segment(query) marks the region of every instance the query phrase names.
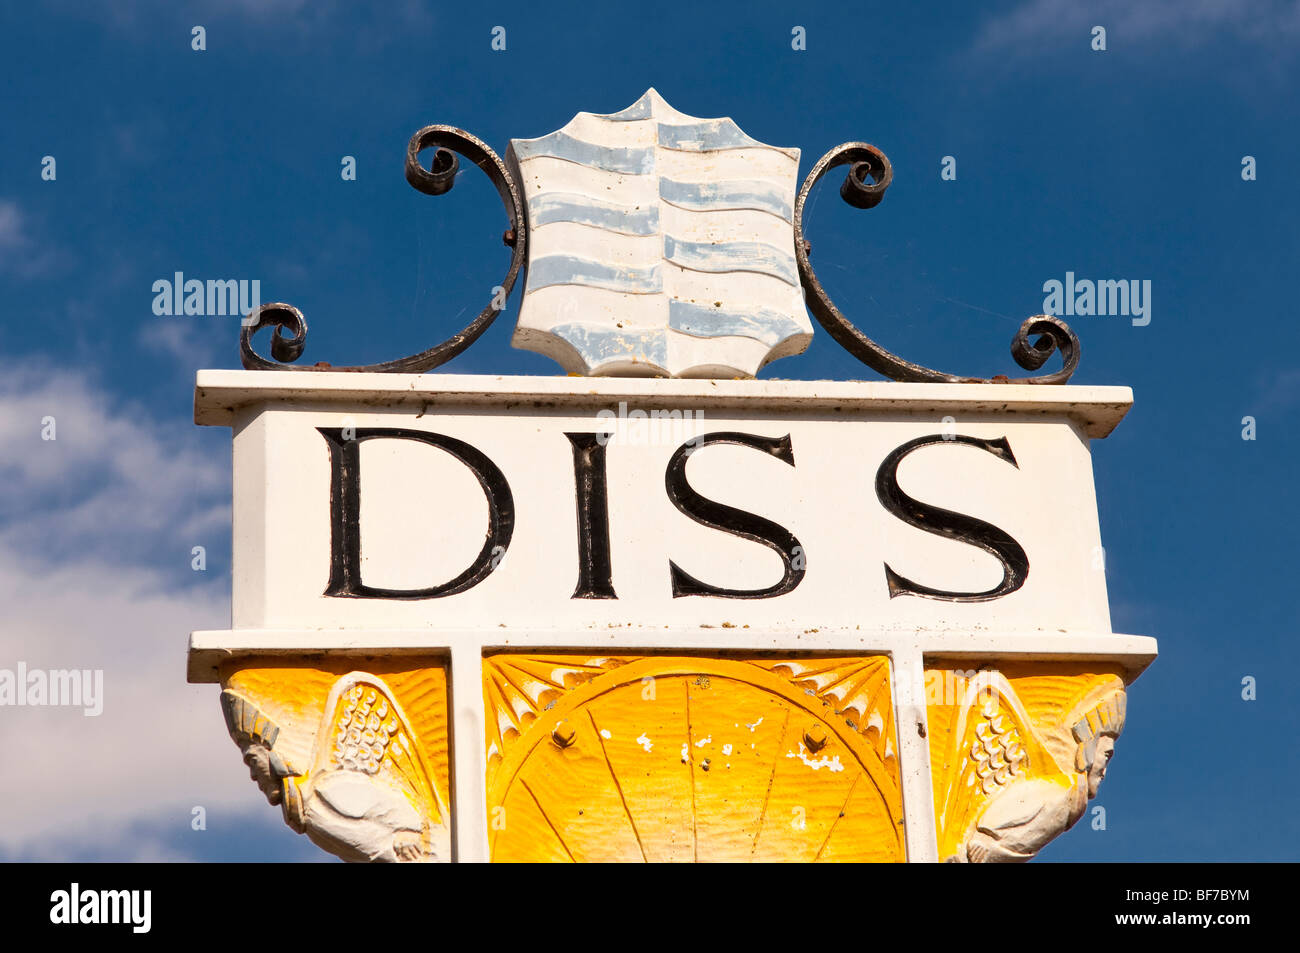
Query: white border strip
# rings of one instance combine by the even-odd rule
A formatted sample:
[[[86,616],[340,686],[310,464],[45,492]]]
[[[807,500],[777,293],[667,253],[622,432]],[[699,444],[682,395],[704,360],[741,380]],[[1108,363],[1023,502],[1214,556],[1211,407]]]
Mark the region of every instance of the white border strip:
[[[1056,386],[1004,384],[952,384],[855,381],[720,380],[422,374],[203,370],[196,372],[195,423],[231,427],[238,409],[252,405],[271,405],[278,410],[296,409],[293,404],[325,405],[345,402],[353,413],[372,407],[406,406],[417,412],[428,412],[445,405],[500,406],[507,408],[603,408],[623,400],[655,407],[704,405],[716,411],[765,412],[781,418],[812,412],[840,414],[884,413],[1062,417],[1073,419],[1090,439],[1106,437],[1126,414],[1134,399],[1130,388],[1119,386]]]
[[[615,629],[510,632],[502,629],[377,629],[373,630],[269,629],[207,630],[191,632],[187,676],[190,683],[212,683],[218,681],[218,666],[227,659],[250,655],[367,654],[405,655],[489,652],[504,650],[547,652],[595,650],[602,653],[670,652],[693,653],[716,651],[881,654],[956,659],[1026,656],[1041,660],[1095,659],[1120,663],[1135,679],[1157,655],[1157,640],[1146,636],[1094,633],[1029,632],[1017,633],[832,629],[798,633],[756,629],[674,629],[642,630],[626,627]]]

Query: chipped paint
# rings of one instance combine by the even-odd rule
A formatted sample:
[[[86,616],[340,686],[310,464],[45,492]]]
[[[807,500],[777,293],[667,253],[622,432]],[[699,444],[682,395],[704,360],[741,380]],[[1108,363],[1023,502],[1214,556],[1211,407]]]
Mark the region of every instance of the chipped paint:
[[[786,754],[786,758],[798,758],[807,766],[816,771],[824,767],[829,769],[831,773],[836,773],[844,770],[844,766],[841,762],[838,753],[833,756],[825,755],[817,759],[810,758],[803,743],[800,743],[798,752],[791,751]]]

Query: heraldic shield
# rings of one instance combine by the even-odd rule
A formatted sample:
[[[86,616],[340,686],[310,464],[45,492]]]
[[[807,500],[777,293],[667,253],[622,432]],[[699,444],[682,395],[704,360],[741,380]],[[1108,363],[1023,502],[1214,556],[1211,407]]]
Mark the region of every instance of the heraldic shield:
[[[512,140],[505,159],[524,191],[529,239],[526,283],[513,346],[550,355],[571,374],[616,376],[751,377],[770,360],[804,352],[813,335],[794,255],[793,215],[800,151],[761,144],[748,136],[730,119],[698,119],[675,110],[652,88],[630,107],[607,116],[581,112],[562,129],[537,139]]]

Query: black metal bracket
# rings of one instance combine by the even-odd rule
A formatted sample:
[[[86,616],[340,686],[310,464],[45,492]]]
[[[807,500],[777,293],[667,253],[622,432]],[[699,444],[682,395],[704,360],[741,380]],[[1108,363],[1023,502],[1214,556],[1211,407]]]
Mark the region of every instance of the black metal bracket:
[[[405,172],[408,182],[419,191],[434,196],[448,192],[454,184],[459,164],[457,155],[463,156],[484,171],[497,189],[511,224],[503,236],[504,243],[513,249],[509,270],[500,286],[505,293],[493,296],[493,300],[463,329],[436,346],[413,355],[374,365],[338,367],[323,363],[310,366],[292,366],[306,348],[307,324],[301,310],[282,302],[266,304],[250,314],[240,336],[241,362],[246,369],[261,370],[421,373],[440,366],[467,349],[495,320],[521,271],[525,259],[527,240],[526,224],[519,187],[498,155],[481,140],[458,128],[445,125],[429,125],[416,132],[407,146]],[[271,360],[254,352],[252,341],[258,330],[274,327],[270,344]],[[437,146],[429,170],[418,161],[421,150]]]
[[[1012,342],[1011,353],[1017,364],[1029,371],[1040,369],[1055,350],[1061,352],[1063,367],[1054,373],[1013,380],[1001,375],[990,379],[955,376],[906,361],[876,343],[844,316],[823,289],[810,262],[810,243],[804,238],[803,219],[806,201],[813,187],[830,169],[847,164],[851,165],[840,191],[845,202],[858,208],[869,209],[880,203],[893,177],[892,166],[883,152],[865,142],[848,142],[831,149],[812,167],[797,197],[794,216],[795,254],[809,309],[835,341],[873,370],[893,380],[913,382],[1060,384],[1068,380],[1079,364],[1080,345],[1076,334],[1059,318],[1043,314],[1032,316],[1022,324]]]
[[[454,184],[461,155],[482,169],[497,189],[510,222],[502,240],[512,251],[510,267],[492,301],[462,330],[430,349],[388,362],[364,366],[294,365],[305,349],[308,323],[300,310],[282,301],[263,305],[249,315],[240,333],[241,362],[248,369],[269,370],[421,373],[440,366],[467,349],[495,320],[525,264],[527,248],[527,228],[519,185],[496,153],[481,140],[455,126],[431,125],[420,129],[408,143],[405,167],[406,180],[419,191],[434,196],[447,193]],[[794,242],[797,263],[809,310],[833,339],[870,368],[893,380],[915,382],[1064,384],[1079,366],[1080,346],[1077,336],[1060,318],[1040,313],[1025,320],[1012,340],[1011,355],[1018,365],[1030,371],[1040,369],[1056,350],[1063,357],[1060,371],[1014,380],[1001,375],[988,379],[951,375],[904,360],[876,343],[843,315],[822,287],[810,262],[810,243],[804,238],[803,219],[808,194],[828,171],[842,165],[851,165],[839,193],[852,206],[869,210],[880,202],[892,180],[892,166],[883,152],[868,143],[848,142],[831,149],[815,164],[802,184],[794,209]],[[272,328],[269,359],[255,352],[252,342],[258,330]],[[429,169],[420,165],[419,152],[437,146]]]

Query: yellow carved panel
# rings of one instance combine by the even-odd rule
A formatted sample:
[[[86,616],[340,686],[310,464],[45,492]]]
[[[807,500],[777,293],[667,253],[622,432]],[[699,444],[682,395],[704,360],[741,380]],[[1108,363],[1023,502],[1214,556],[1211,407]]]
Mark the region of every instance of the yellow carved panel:
[[[1127,696],[1120,669],[1094,663],[1028,662],[965,670],[955,666],[926,670],[927,720],[939,859],[966,863],[1029,860],[1045,844],[1078,821],[1100,784],[1124,723]]]
[[[904,859],[902,806],[897,771],[888,660],[883,657],[784,658],[610,657],[500,654],[484,658],[489,836],[493,861],[899,861]]]
[[[429,861],[450,859],[450,778],[446,664],[442,659],[401,657],[390,659],[317,659],[310,662],[253,657],[228,664],[221,673],[223,707],[231,734],[243,752],[246,764],[272,804],[280,804],[288,824],[327,850],[347,860]]]

